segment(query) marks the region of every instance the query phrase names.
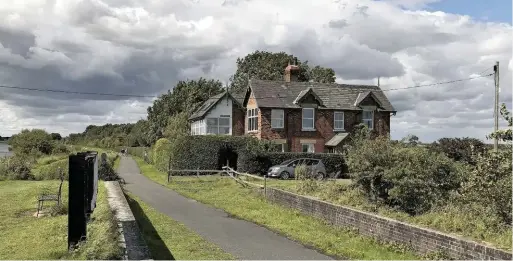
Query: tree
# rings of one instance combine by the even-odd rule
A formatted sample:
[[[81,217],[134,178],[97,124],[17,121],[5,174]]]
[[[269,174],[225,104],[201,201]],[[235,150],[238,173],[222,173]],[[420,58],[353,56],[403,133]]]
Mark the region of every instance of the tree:
[[[152,144],[158,139],[162,138],[168,123],[169,118],[183,112],[190,116],[198,106],[205,102],[211,96],[221,93],[223,90],[223,86],[221,82],[217,80],[209,80],[202,78],[198,80],[179,81],[172,91],[168,91],[168,93],[162,95],[152,103],[154,104],[148,108],[149,138]]]
[[[504,102],[501,106],[500,113],[504,120],[506,120],[508,124],[508,128],[507,129],[499,130],[487,136],[488,139],[493,139],[497,138],[498,140],[510,143],[512,142],[512,133],[513,119],[511,116],[509,111],[508,111],[505,103]]]
[[[442,138],[428,146],[429,149],[435,151],[440,152],[446,154],[450,158],[456,161],[465,162],[474,165],[475,163],[475,159],[473,156],[485,151],[485,144],[477,138],[463,137],[465,138]]]
[[[60,141],[62,138],[62,136],[58,133],[51,133],[52,140],[56,140]]]
[[[311,70],[308,64],[308,61],[302,62],[296,57],[290,54],[283,52],[274,53],[265,51],[256,51],[241,58],[237,58],[237,69],[235,73],[230,79],[231,80],[230,89],[234,92],[242,92],[247,88],[249,79],[254,78],[264,80],[283,80],[284,70],[286,66],[296,60],[300,70],[298,81],[305,82],[312,80],[317,82],[332,83],[335,81],[335,74],[333,69],[316,66]]]
[[[163,134],[164,136],[170,140],[173,140],[179,137],[184,136],[189,134],[189,130],[190,130],[188,121],[189,115],[184,112],[179,113],[179,114],[172,116],[168,119],[168,124]]]
[[[31,130],[25,129],[19,133],[12,136],[8,143],[12,148],[15,153],[29,154],[33,152],[37,152],[45,154],[49,154],[52,152],[54,145],[51,135],[44,130],[40,129],[35,129]]]
[[[407,144],[411,146],[415,146],[419,143],[419,139],[416,135],[410,134],[409,134],[401,140],[401,142]]]

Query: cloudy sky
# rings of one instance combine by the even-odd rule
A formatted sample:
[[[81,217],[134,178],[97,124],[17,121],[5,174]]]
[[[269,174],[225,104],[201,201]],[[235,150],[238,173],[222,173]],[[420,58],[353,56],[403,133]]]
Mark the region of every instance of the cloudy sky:
[[[360,0],[176,0],[172,1],[142,0],[27,0],[23,1],[0,1],[0,85],[27,88],[150,96],[157,95],[169,89],[179,80],[196,78],[201,76],[226,81],[235,70],[236,59],[256,50],[281,51],[292,53],[311,63],[333,68],[337,75],[337,83],[376,83],[376,77],[381,76],[381,85],[384,90],[462,79],[492,73],[495,60],[500,62],[501,102],[506,102],[510,109],[512,100],[512,33],[510,0],[384,0],[380,1]],[[482,139],[493,129],[493,76],[429,87],[387,91],[388,95],[398,112],[391,121],[392,137],[398,139],[411,133],[426,141],[449,136],[470,136]],[[152,98],[134,98],[118,96],[87,95],[0,88],[0,135],[9,136],[25,128],[42,128],[67,135],[71,132],[81,132],[90,124],[134,122],[145,117]]]

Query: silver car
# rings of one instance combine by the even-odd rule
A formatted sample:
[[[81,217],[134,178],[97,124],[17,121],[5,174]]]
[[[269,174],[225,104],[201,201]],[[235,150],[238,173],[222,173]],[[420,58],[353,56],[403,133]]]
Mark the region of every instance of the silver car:
[[[308,158],[302,158],[298,159],[293,159],[285,161],[278,165],[272,166],[268,171],[267,176],[272,177],[276,177],[284,179],[294,178],[295,168],[302,164],[306,165],[307,171],[317,179],[324,179],[326,176],[326,171],[325,166],[322,161],[323,160],[318,159]]]

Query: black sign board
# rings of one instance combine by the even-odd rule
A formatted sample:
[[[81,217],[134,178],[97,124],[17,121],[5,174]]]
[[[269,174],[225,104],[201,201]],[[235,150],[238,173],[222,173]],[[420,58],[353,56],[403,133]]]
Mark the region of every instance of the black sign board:
[[[90,215],[94,210],[97,191],[98,175],[97,152],[89,152],[82,152],[69,156],[69,185],[68,208],[68,249],[70,249],[80,242],[86,239],[87,235],[87,222]]]

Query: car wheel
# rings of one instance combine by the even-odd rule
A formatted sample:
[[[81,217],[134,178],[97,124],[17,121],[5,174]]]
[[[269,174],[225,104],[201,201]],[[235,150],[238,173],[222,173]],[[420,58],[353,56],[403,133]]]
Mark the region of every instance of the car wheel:
[[[324,173],[320,172],[318,172],[316,176],[316,179],[319,180],[323,180],[325,176]]]
[[[280,178],[285,180],[289,179],[290,175],[287,171],[283,171],[280,175]]]

